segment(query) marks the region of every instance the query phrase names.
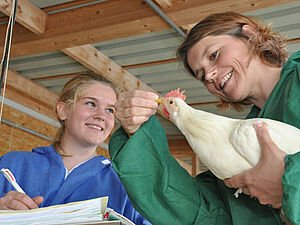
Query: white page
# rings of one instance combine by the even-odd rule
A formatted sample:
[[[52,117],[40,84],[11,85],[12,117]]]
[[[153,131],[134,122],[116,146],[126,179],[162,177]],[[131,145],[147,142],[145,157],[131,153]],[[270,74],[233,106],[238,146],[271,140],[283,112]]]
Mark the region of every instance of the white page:
[[[85,222],[94,222],[103,220],[103,216],[107,205],[108,197],[103,197],[84,201],[68,203],[69,204],[58,205],[52,206],[29,210],[0,210],[0,224],[12,224],[16,225],[20,224],[63,224]]]

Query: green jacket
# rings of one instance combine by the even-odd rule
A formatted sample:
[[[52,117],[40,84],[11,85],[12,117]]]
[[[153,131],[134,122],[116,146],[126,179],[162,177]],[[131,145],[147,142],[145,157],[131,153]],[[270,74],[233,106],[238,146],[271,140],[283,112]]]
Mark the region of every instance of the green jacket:
[[[264,105],[261,111],[256,107],[253,107],[247,118],[260,117],[273,119],[288,123],[300,129],[300,51],[299,51],[293,55],[284,66],[281,72],[281,78]],[[295,225],[300,225],[300,152],[292,155],[287,155],[285,162],[286,169],[282,181],[284,191],[284,195],[282,201],[282,207],[286,217]],[[296,146],[300,150],[300,146]]]
[[[190,224],[213,225],[271,225],[282,224],[278,211],[268,206],[263,206],[255,199],[243,194],[236,199],[233,194],[235,190],[226,187],[223,181],[218,179],[209,172],[202,173],[193,179],[177,162],[169,152],[166,137],[163,129],[155,117],[151,117],[130,139],[122,127],[116,131],[110,140],[109,148],[113,165],[126,189],[133,205],[139,211],[151,222],[156,225],[186,225]],[[283,68],[280,81],[275,88],[260,113],[258,117],[263,117],[275,119],[290,123],[300,128],[299,120],[296,115],[300,118],[300,104],[299,63],[300,53],[292,57]],[[287,217],[295,224],[299,224],[300,212],[300,192],[300,181],[299,177],[300,163],[296,163],[300,158],[300,154],[286,156],[286,171],[283,178],[284,192],[283,207]],[[258,116],[259,110],[254,107],[249,115],[249,118]]]
[[[169,152],[165,132],[155,117],[152,117],[129,139],[125,131],[121,128],[115,132],[111,139],[109,146],[112,161],[114,167],[127,191],[133,206],[146,218],[155,225],[194,225],[198,224],[205,225],[277,225],[282,224],[277,211],[267,206],[260,205],[258,201],[245,195],[241,195],[237,198],[234,197],[235,189],[230,189],[225,186],[223,181],[218,179],[209,172],[203,173],[194,178],[189,175],[177,162]]]

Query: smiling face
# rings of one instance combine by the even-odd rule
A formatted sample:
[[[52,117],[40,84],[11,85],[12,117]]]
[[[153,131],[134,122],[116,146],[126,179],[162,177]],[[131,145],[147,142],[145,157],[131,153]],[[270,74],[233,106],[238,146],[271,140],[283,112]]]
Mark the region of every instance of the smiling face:
[[[208,36],[202,39],[189,49],[187,56],[187,60],[190,67],[194,73],[197,79],[202,80],[210,92],[226,101],[233,102],[238,102],[243,100],[252,95],[252,87],[255,87],[256,78],[259,71],[260,64],[257,56],[252,56],[250,60],[249,51],[246,40],[228,35],[220,35],[218,36]]]
[[[71,142],[83,147],[95,147],[106,139],[114,126],[114,122],[115,104],[117,100],[116,93],[111,87],[99,82],[90,85],[82,94],[75,103],[68,104],[61,102],[58,105],[58,112],[60,119],[65,121],[65,131],[63,135],[63,143]]]

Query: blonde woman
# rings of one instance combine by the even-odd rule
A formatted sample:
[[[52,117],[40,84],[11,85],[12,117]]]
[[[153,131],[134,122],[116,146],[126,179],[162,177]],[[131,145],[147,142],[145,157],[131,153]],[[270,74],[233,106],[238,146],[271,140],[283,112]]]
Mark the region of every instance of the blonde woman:
[[[46,147],[39,147],[34,149],[30,152],[16,151],[10,152],[0,158],[0,168],[9,168],[13,173],[21,186],[27,195],[15,191],[13,187],[5,180],[4,176],[0,176],[0,209],[29,209],[90,199],[109,195],[108,206],[137,224],[150,224],[132,206],[125,190],[113,168],[109,160],[103,156],[96,156],[96,150],[97,146],[106,139],[114,127],[115,107],[117,96],[112,84],[98,75],[90,73],[78,75],[66,83],[59,96],[56,107],[57,116],[60,123],[61,127],[57,134],[55,142],[51,145]]]

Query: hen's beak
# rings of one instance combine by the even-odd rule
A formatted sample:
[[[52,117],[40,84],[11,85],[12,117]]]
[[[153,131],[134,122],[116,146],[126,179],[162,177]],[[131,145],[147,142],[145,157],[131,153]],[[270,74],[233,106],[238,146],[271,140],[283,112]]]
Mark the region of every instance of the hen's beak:
[[[164,98],[159,98],[155,100],[158,104],[164,104],[163,99]]]

